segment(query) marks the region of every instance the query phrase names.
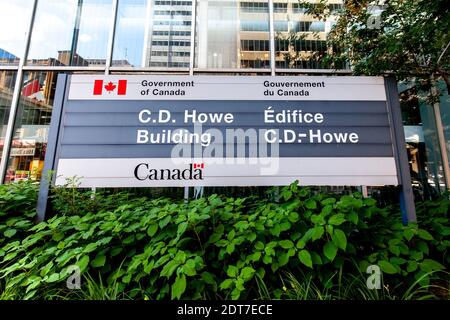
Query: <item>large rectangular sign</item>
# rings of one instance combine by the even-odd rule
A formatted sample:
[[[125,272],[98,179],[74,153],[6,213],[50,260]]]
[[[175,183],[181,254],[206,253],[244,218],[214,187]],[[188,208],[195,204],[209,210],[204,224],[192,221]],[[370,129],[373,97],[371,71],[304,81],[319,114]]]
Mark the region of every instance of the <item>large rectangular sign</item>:
[[[303,185],[396,185],[400,183],[395,148],[395,134],[383,77],[311,77],[171,76],[139,75],[113,76],[73,75],[64,79],[64,84],[57,82],[62,100],[59,120],[53,119],[55,149],[53,167],[56,171],[56,184],[63,185],[68,177],[80,177],[80,187],[230,186],[285,185],[297,180]]]

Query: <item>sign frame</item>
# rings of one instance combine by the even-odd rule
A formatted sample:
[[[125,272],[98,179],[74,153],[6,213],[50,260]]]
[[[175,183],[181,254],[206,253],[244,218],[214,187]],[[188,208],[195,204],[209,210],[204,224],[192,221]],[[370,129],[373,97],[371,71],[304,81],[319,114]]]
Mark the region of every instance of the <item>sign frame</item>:
[[[389,125],[398,181],[399,189],[399,197],[403,223],[416,222],[416,216],[412,186],[407,155],[404,146],[405,137],[402,123],[400,106],[395,76],[383,77],[386,99],[387,112],[391,125]],[[37,210],[38,215],[36,220],[41,221],[45,220],[48,209],[48,198],[50,190],[50,183],[54,182],[56,178],[56,172],[52,172],[56,168],[59,140],[63,127],[62,118],[64,114],[65,103],[69,96],[69,84],[71,75],[65,74],[59,74],[58,76],[52,116],[50,125],[47,149],[44,165],[42,179],[39,192]]]

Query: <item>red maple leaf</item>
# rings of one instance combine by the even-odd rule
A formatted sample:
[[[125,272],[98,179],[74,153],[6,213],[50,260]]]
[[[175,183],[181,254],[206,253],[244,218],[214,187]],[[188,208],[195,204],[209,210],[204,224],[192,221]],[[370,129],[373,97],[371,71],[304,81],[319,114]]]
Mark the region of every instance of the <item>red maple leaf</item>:
[[[109,93],[111,93],[114,89],[115,91],[116,85],[111,82],[108,83],[108,84],[104,86],[105,88],[108,92]]]

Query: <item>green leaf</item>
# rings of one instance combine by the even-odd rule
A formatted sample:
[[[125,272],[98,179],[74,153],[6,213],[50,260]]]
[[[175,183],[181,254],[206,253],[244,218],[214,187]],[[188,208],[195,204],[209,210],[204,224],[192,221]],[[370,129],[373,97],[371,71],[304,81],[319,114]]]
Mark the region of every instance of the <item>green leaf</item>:
[[[232,254],[235,250],[235,245],[232,243],[228,244],[226,247],[226,251],[228,254]]]
[[[194,276],[197,274],[196,270],[195,263],[194,259],[188,259],[183,267],[183,273],[187,275],[188,276]]]
[[[389,262],[385,260],[382,260],[378,262],[378,264],[383,272],[389,274],[394,274],[398,273],[398,271],[396,267]]]
[[[225,280],[221,283],[219,287],[223,290],[225,289],[229,289],[232,285],[234,281],[232,280],[234,279],[227,279]]]
[[[282,195],[285,201],[289,200],[292,196],[292,192],[290,190],[286,190],[282,192]]]
[[[409,228],[408,228],[403,231],[403,235],[407,241],[409,241],[414,237],[415,231],[413,229]]]
[[[246,281],[250,279],[253,275],[255,272],[255,270],[251,267],[244,267],[241,271],[241,277]]]
[[[408,264],[407,268],[407,272],[413,272],[417,270],[418,264],[416,261],[409,261]]]
[[[306,250],[301,250],[298,255],[299,260],[305,265],[310,268],[313,268],[312,259],[310,253]]]
[[[334,198],[327,198],[323,200],[322,199],[321,204],[324,206],[328,205],[332,205],[332,204],[336,203],[336,199]]]
[[[289,216],[288,217],[289,221],[293,223],[297,222],[299,219],[299,214],[296,212],[290,212]]]
[[[261,257],[261,253],[262,252],[258,251],[248,256],[248,258],[249,260],[255,262],[259,261]]]
[[[177,234],[178,237],[182,235],[186,230],[188,226],[188,222],[183,222],[178,225]]]
[[[355,225],[357,225],[359,220],[358,214],[352,211],[352,212],[347,215],[347,220],[351,222]]]
[[[324,245],[323,250],[323,252],[325,256],[326,257],[331,261],[333,261],[336,256],[338,248],[335,246],[333,242],[328,242]]]
[[[290,240],[282,240],[277,243],[284,249],[289,249],[294,247],[294,243]]]
[[[52,235],[52,240],[56,241],[57,242],[58,242],[64,238],[64,233],[62,232],[57,232]]]
[[[278,261],[279,266],[281,267],[285,265],[289,262],[289,257],[287,253],[284,253],[280,255]]]
[[[158,224],[154,223],[152,224],[148,227],[147,232],[148,236],[153,237],[156,233],[158,229]]]
[[[256,238],[257,237],[256,233],[252,232],[246,235],[246,239],[251,242],[253,242]]]
[[[415,273],[414,277],[418,282],[420,286],[424,287],[428,286],[430,281],[430,277],[423,271],[417,271],[419,272]]]
[[[445,268],[443,265],[436,261],[431,259],[424,259],[419,265],[421,270],[428,273],[429,272],[435,271],[438,270],[445,270]]]
[[[429,248],[426,242],[424,241],[417,241],[416,243],[417,249],[423,253],[428,255],[429,253]]]
[[[321,212],[321,216],[325,217],[329,215],[333,210],[333,206],[331,205],[327,205],[325,206],[324,206]]]
[[[301,239],[297,242],[296,247],[298,249],[302,249],[306,246],[306,242],[302,239]]]
[[[213,275],[210,273],[205,271],[205,272],[202,273],[201,276],[204,282],[211,285],[216,285],[216,281],[214,279]]]
[[[314,228],[313,227],[312,237],[312,241],[315,241],[319,239],[323,236],[324,232],[324,227],[322,226],[318,226]]]
[[[313,210],[311,209],[315,209],[317,208],[317,204],[315,200],[313,199],[309,199],[305,201],[305,207],[308,209]]]
[[[10,238],[14,236],[16,234],[17,230],[15,229],[9,229],[7,230],[3,233],[5,237]]]
[[[264,264],[268,264],[272,263],[272,259],[273,260],[271,256],[265,255],[263,258],[263,262]]]
[[[170,278],[170,277],[180,264],[180,262],[175,260],[171,260],[164,266],[160,274],[161,277],[165,277]]]
[[[234,239],[236,232],[235,234],[235,230],[232,230],[228,233],[227,238],[229,241],[230,241]]]
[[[389,245],[389,251],[394,254],[394,255],[399,256],[401,252],[400,253],[400,248],[398,246],[394,245]]]
[[[80,269],[81,272],[84,271],[87,266],[89,262],[89,256],[87,255],[85,255],[76,263]]]
[[[58,281],[60,277],[59,273],[55,273],[51,274],[47,279],[46,282],[50,283]]]
[[[171,220],[171,216],[169,215],[167,215],[167,216],[160,220],[159,222],[159,226],[162,230],[166,225],[168,225]]]
[[[433,236],[427,231],[423,229],[419,229],[417,233],[417,235],[421,238],[425,240],[433,240]]]
[[[333,243],[339,248],[343,250],[345,250],[347,245],[347,239],[345,233],[341,230],[337,228],[335,228],[333,232],[332,239]]]
[[[230,265],[229,264],[227,271],[227,275],[232,278],[236,278],[238,276],[239,270],[236,266]]]
[[[173,285],[172,286],[171,298],[174,299],[180,299],[182,294],[185,292],[186,288],[186,276],[183,274],[177,276],[175,281]]]
[[[329,224],[334,225],[336,226],[341,224],[345,222],[346,221],[345,216],[344,214],[336,214],[332,216],[331,216],[328,221]]]
[[[258,250],[263,250],[264,248],[264,244],[260,241],[259,241],[255,243],[255,249]]]
[[[101,255],[97,255],[93,261],[91,263],[92,267],[96,268],[104,266],[106,261],[106,256],[103,254],[99,254]]]
[[[320,265],[324,264],[323,263],[320,255],[313,251],[311,252],[311,256],[313,264]]]
[[[113,249],[112,249],[110,253],[112,257],[116,256],[117,255],[124,250],[123,249],[122,247],[117,247]]]
[[[319,224],[319,225],[323,225],[325,224],[325,220],[323,216],[321,215],[312,215],[311,218],[311,222],[316,225]]]

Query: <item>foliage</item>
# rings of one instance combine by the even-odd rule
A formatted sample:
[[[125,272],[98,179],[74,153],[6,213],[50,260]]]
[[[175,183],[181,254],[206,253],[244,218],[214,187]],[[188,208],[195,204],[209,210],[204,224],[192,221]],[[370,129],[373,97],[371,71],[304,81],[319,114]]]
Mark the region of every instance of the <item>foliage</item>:
[[[448,248],[449,244],[448,199],[421,204],[418,212],[424,216],[419,226],[402,227],[397,209],[393,208],[378,208],[374,199],[362,197],[359,193],[339,196],[322,193],[299,187],[295,184],[281,189],[276,198],[262,197],[233,198],[215,195],[187,202],[165,198],[149,199],[122,192],[112,194],[96,193],[70,188],[55,191],[54,208],[61,210],[47,221],[31,226],[31,217],[27,217],[28,227],[19,233],[21,237],[4,240],[0,252],[0,286],[1,298],[84,299],[208,299],[309,298],[315,293],[323,298],[374,298],[364,290],[367,264],[378,264],[383,270],[384,289],[379,292],[381,297],[400,297],[412,287],[425,291],[427,297],[448,297]],[[82,275],[82,290],[70,290],[65,287],[74,265],[78,266]],[[12,206],[11,216],[17,215],[16,210],[33,211],[26,200],[22,205]],[[290,290],[284,289],[288,284],[296,286],[300,284],[305,292],[296,295]],[[13,194],[23,186],[10,185],[1,190],[6,194]],[[444,289],[435,294],[424,289],[432,287],[436,283]],[[335,293],[348,287],[352,280],[355,285],[346,293]],[[35,186],[31,184],[26,187],[35,190]],[[5,209],[12,205],[4,202]]]
[[[345,0],[343,10],[331,12],[328,8],[326,0],[320,0],[316,4],[306,1],[299,2],[307,8],[307,13],[323,20],[331,19],[330,15],[335,15],[337,20],[328,38],[329,47],[333,49],[323,58],[331,67],[342,65],[345,61],[349,62],[356,74],[377,75],[394,72],[399,80],[417,77],[434,81],[440,77],[444,79],[449,89],[448,75],[450,68],[449,54],[450,36],[448,27],[450,20],[448,1],[442,0],[413,0],[409,1],[397,0]]]
[[[0,247],[7,243],[22,239],[24,234],[33,224],[32,218],[35,216],[35,208],[37,199],[38,185],[30,181],[20,181],[20,182],[7,185],[0,185]],[[0,256],[3,254],[0,248]]]

